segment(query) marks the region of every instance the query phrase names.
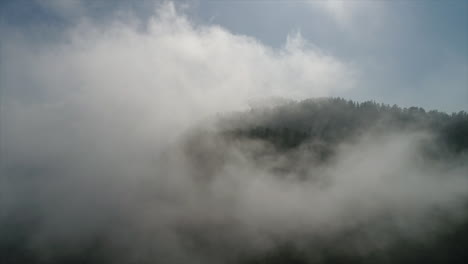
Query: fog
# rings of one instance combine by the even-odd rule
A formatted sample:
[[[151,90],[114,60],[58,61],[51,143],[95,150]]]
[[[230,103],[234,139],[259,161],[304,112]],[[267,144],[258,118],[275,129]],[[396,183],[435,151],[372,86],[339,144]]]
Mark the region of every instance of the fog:
[[[297,99],[329,95],[344,89],[351,89],[361,74],[352,65],[323,52],[301,38],[300,33],[291,34],[282,49],[273,49],[247,36],[235,35],[216,25],[200,25],[193,22],[170,2],[156,7],[154,16],[144,22],[129,13],[104,22],[85,17],[63,32],[58,39],[35,43],[26,35],[9,33],[1,48],[2,63],[1,146],[1,198],[0,233],[12,241],[18,232],[24,235],[24,245],[40,259],[50,261],[63,255],[79,253],[98,243],[111,255],[104,258],[112,263],[225,263],[243,256],[270,249],[283,242],[306,243],[320,239],[326,240],[346,230],[367,227],[358,238],[346,242],[344,246],[359,255],[382,247],[400,237],[423,241],[444,228],[447,222],[457,222],[465,217],[462,210],[468,194],[467,164],[458,160],[433,162],[421,157],[422,145],[434,136],[428,131],[368,131],[351,142],[340,144],[333,159],[326,163],[317,163],[305,147],[289,152],[279,152],[264,142],[253,140],[231,140],[221,136],[216,120],[223,113],[248,110],[251,100],[266,97],[283,97]],[[293,163],[295,167],[279,176],[275,168]],[[21,231],[8,228],[18,226]]]

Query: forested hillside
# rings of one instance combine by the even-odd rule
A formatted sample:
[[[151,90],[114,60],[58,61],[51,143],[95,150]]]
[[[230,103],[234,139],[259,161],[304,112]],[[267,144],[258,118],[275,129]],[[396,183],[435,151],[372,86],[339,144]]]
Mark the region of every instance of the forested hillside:
[[[10,172],[11,185],[24,192],[31,190],[31,200],[11,201],[7,213],[0,224],[0,260],[6,264],[111,263],[193,263],[292,264],[465,263],[468,258],[468,197],[466,192],[468,179],[468,114],[464,112],[450,114],[414,107],[404,108],[371,102],[360,103],[337,98],[321,98],[255,107],[243,112],[227,113],[218,116],[213,130],[201,125],[187,133],[159,156],[150,158],[151,169],[143,171],[123,165],[108,178],[99,178],[103,170],[83,170],[92,174],[91,185],[83,185],[79,197],[63,202],[47,196],[54,184],[46,180],[59,181],[67,167],[24,167]],[[94,190],[105,191],[113,199],[87,197]],[[47,176],[44,181],[33,176],[41,173]],[[61,216],[63,211],[70,213],[74,217]],[[121,189],[113,180],[123,181]],[[27,187],[32,185],[44,188],[39,190]],[[62,205],[61,211],[54,211],[58,204]]]
[[[360,103],[340,98],[321,98],[305,100],[298,102],[286,102],[275,107],[254,107],[249,111],[226,116],[222,123],[223,127],[236,136],[261,139],[272,143],[275,147],[285,150],[298,147],[304,142],[317,140],[331,146],[350,140],[370,131],[387,131],[391,130],[395,131],[426,130],[437,136],[440,144],[444,144],[452,153],[459,153],[468,149],[468,113],[463,111],[449,114],[435,110],[427,111],[419,107],[402,108],[396,105],[391,106],[370,101]]]
[[[464,164],[468,164],[468,115],[465,111],[449,114],[433,110],[429,111],[416,107],[404,108],[376,103],[372,101],[360,103],[337,98],[322,98],[293,102],[286,102],[278,106],[253,108],[249,111],[226,116],[221,122],[225,135],[233,140],[246,139],[256,139],[274,147],[279,153],[293,153],[299,151],[304,151],[315,154],[309,165],[326,163],[332,160],[339,144],[351,144],[365,134],[408,133],[412,131],[423,131],[430,134],[430,139],[424,142],[422,147],[421,158],[434,163],[458,160]],[[454,223],[449,221],[437,235],[430,235],[424,240],[411,240],[392,227],[392,220],[384,218],[375,222],[371,220],[365,225],[346,230],[332,238],[320,239],[310,238],[307,243],[294,244],[293,242],[281,243],[276,247],[260,256],[255,256],[245,263],[464,263],[468,258],[468,219]],[[397,238],[388,245],[363,254],[356,254],[356,240],[373,239],[368,237],[375,225],[386,228],[389,236],[395,235]],[[293,170],[296,165],[293,161],[283,172]],[[463,214],[468,214],[468,200],[466,200]],[[468,172],[464,171],[464,176],[468,178]],[[441,215],[433,214],[437,218]],[[378,239],[372,243],[379,243]],[[385,152],[384,148],[379,151]]]

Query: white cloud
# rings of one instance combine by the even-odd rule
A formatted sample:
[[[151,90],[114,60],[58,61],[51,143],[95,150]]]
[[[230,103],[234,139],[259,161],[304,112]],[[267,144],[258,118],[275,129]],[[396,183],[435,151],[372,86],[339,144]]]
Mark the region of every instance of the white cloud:
[[[247,158],[249,154],[211,138],[195,137],[194,141],[208,161],[202,164],[176,141],[193,126],[218,112],[242,109],[251,98],[269,96],[305,97],[325,96],[334,91],[351,88],[356,76],[350,66],[308,44],[299,34],[291,35],[282,49],[273,49],[249,37],[233,34],[218,26],[193,24],[184,16],[176,12],[173,4],[165,4],[146,25],[137,19],[121,20],[106,24],[96,24],[89,20],[69,29],[61,41],[35,45],[26,37],[7,40],[2,47],[2,80],[2,143],[0,151],[6,153],[3,170],[8,176],[2,184],[4,193],[1,206],[8,212],[22,208],[22,202],[35,204],[42,221],[30,243],[46,249],[58,241],[63,244],[92,238],[97,231],[109,232],[109,239],[132,252],[124,256],[133,261],[132,257],[155,259],[164,256],[168,263],[209,263],[205,258],[220,264],[217,253],[225,259],[239,249],[250,249],[272,235],[293,234],[297,231],[319,232],[334,225],[338,228],[363,221],[387,208],[403,220],[413,217],[406,212],[416,212],[418,218],[435,206],[458,207],[458,198],[466,194],[467,182],[459,177],[466,169],[455,171],[425,169],[414,166],[414,150],[420,139],[420,135],[397,135],[387,138],[369,139],[343,150],[331,168],[315,168],[304,158],[308,174],[329,177],[333,184],[323,189],[314,185],[314,181],[303,182],[278,179],[265,167]],[[214,246],[207,255],[195,251],[190,246],[201,233]],[[215,177],[211,182],[197,182],[197,174]],[[212,157],[216,162],[216,175],[207,174]],[[454,178],[441,184],[437,173]],[[404,177],[407,173],[411,175],[409,184]]]
[[[178,14],[172,4],[166,4],[144,25],[136,19],[119,20],[105,25],[97,25],[89,20],[70,29],[63,41],[38,48],[24,42],[28,40],[12,41],[4,45],[5,63],[11,65],[4,71],[7,93],[16,94],[7,100],[15,101],[28,96],[34,101],[46,98],[47,103],[66,108],[74,104],[83,109],[106,107],[96,112],[126,116],[130,112],[150,119],[159,118],[171,122],[185,123],[218,112],[233,110],[245,107],[247,101],[252,98],[275,96],[298,98],[328,95],[334,91],[350,88],[355,81],[355,70],[333,56],[327,55],[312,46],[304,45],[305,41],[299,35],[289,39],[284,49],[275,50],[247,36],[235,35],[218,26],[193,25],[185,16]],[[21,91],[29,87],[22,95],[17,91]],[[182,104],[186,107],[175,107]]]

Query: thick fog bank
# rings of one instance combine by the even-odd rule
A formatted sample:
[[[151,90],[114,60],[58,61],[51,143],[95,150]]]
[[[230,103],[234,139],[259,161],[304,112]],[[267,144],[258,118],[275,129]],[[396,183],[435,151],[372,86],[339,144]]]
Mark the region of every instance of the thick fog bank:
[[[274,50],[250,38],[232,34],[217,26],[194,25],[167,3],[146,23],[127,16],[102,25],[86,19],[66,30],[60,40],[34,45],[26,36],[10,34],[1,47],[2,62],[1,147],[0,254],[9,263],[226,263],[241,261],[288,243],[309,250],[306,259],[321,261],[321,247],[339,248],[361,257],[402,238],[414,241],[428,241],[451,225],[465,221],[468,184],[466,156],[459,154],[450,159],[430,160],[422,154],[424,147],[435,140],[432,131],[427,129],[362,131],[351,140],[331,146],[334,154],[324,163],[314,150],[321,143],[320,138],[307,140],[289,150],[281,150],[264,140],[248,137],[226,136],[226,131],[215,122],[218,113],[245,110],[250,99],[261,95],[290,97],[323,96],[352,84],[356,73],[346,64],[305,44],[299,35],[289,38],[283,49]],[[354,234],[336,244],[333,240],[348,233]]]

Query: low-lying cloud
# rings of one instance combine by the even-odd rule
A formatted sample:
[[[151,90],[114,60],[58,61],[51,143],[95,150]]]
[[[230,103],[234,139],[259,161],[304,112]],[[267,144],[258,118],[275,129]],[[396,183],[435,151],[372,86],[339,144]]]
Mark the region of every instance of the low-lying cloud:
[[[252,157],[255,153],[272,151],[261,142],[250,141],[234,143],[215,135],[217,127],[209,122],[219,112],[243,110],[252,98],[275,96],[298,98],[328,95],[337,90],[351,88],[357,76],[350,66],[304,42],[299,34],[289,37],[283,49],[273,49],[249,37],[233,34],[216,25],[197,25],[176,11],[173,4],[165,4],[145,23],[131,16],[103,23],[87,19],[67,29],[59,40],[36,45],[26,36],[9,36],[2,46],[2,179],[2,212],[0,224],[17,219],[33,219],[25,243],[43,259],[52,259],[58,255],[57,250],[77,251],[99,238],[115,254],[113,263],[143,263],[154,261],[161,263],[219,263],[249,252],[273,247],[277,240],[288,240],[307,235],[325,237],[351,226],[357,226],[382,216],[390,216],[401,232],[418,234],[438,224],[423,219],[436,208],[456,219],[459,207],[468,193],[466,167],[428,164],[418,158],[418,143],[429,136],[423,133],[391,133],[381,136],[365,136],[354,144],[340,146],[337,156],[330,164],[321,166],[308,162],[307,152],[297,152],[298,166],[304,167],[308,178],[299,181],[295,171],[279,178],[271,169],[272,165],[282,162],[285,154],[272,152],[270,160],[259,162]],[[379,239],[388,234],[375,232]],[[205,125],[201,132],[194,127]]]

